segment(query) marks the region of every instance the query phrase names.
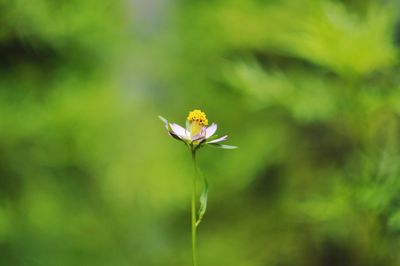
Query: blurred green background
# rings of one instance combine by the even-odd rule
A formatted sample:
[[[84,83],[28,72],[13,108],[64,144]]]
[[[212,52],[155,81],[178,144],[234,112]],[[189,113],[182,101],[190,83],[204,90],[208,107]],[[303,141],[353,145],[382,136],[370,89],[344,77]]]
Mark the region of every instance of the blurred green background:
[[[83,265],[187,266],[191,264],[190,235],[190,197],[192,168],[190,154],[182,144],[168,137],[157,114],[182,124],[189,110],[201,107],[219,127],[219,134],[230,134],[229,144],[241,146],[238,150],[230,151],[207,148],[199,152],[200,165],[210,184],[208,211],[199,229],[198,259],[201,266],[293,266],[400,265],[400,56],[400,3],[395,0],[231,0],[203,1],[123,0],[119,1],[91,0],[13,0],[0,3],[0,265]]]

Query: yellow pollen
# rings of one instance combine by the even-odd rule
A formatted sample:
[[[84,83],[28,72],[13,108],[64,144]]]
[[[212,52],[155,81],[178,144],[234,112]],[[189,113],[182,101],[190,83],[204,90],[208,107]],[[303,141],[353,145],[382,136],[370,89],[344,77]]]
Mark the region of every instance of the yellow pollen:
[[[195,122],[202,126],[207,126],[208,124],[208,119],[206,118],[206,114],[200,110],[198,109],[194,109],[196,110],[191,111],[188,116],[187,119],[190,123]]]

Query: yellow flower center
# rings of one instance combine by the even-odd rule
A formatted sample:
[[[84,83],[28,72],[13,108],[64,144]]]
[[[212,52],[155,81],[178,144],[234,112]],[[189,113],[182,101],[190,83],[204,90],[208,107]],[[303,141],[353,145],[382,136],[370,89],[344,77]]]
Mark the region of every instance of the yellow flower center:
[[[203,126],[207,126],[208,124],[208,119],[206,118],[206,114],[200,110],[198,109],[194,109],[196,110],[191,111],[188,116],[187,119],[188,121],[192,123],[192,122],[196,122]]]
[[[208,120],[205,113],[198,109],[194,109],[196,110],[191,111],[188,116],[187,119],[190,124],[190,130],[191,136],[194,136],[200,133],[203,127],[208,125]]]

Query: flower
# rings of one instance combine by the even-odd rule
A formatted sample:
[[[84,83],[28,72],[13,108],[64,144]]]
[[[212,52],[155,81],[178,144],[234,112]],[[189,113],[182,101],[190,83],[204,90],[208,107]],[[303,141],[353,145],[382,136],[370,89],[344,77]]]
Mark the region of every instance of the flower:
[[[208,120],[205,113],[198,109],[189,112],[187,119],[185,128],[175,123],[169,123],[164,117],[160,116],[159,117],[164,123],[169,135],[174,138],[185,143],[189,147],[193,150],[195,150],[205,145],[209,145],[221,148],[228,149],[234,149],[238,147],[234,146],[220,144],[220,142],[227,140],[227,135],[221,136],[223,137],[218,137],[215,133],[217,129],[217,124],[213,123],[208,127]]]

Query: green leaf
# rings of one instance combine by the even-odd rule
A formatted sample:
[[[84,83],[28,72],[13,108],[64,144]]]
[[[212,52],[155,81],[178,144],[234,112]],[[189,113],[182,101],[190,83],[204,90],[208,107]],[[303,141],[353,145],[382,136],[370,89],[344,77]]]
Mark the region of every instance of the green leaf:
[[[206,211],[207,206],[208,192],[208,184],[207,180],[203,175],[200,169],[198,169],[199,176],[203,179],[204,184],[203,185],[203,189],[202,193],[200,197],[200,206],[198,212],[198,219],[196,222],[196,227],[199,225]]]

